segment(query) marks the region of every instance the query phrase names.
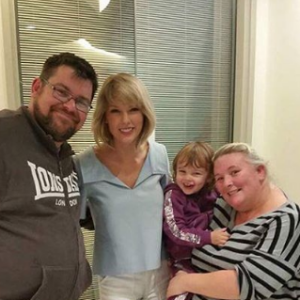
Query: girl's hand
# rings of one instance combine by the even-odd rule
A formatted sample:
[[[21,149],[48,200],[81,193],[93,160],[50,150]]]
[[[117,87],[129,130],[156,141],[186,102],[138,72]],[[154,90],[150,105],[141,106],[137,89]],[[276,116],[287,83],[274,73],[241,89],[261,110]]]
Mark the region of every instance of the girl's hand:
[[[230,236],[226,228],[221,228],[223,229],[218,229],[211,232],[211,241],[213,245],[222,246],[226,243]]]
[[[170,280],[169,285],[167,291],[167,298],[187,292],[185,289],[185,281],[187,278],[189,274],[183,271],[178,271],[174,277]]]

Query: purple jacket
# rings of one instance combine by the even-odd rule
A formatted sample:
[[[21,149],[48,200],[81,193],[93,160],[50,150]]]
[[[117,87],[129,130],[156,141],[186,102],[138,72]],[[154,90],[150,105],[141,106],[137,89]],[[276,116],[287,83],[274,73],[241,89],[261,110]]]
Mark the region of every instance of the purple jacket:
[[[217,192],[213,190],[211,191],[204,187],[199,192],[192,195],[185,195],[177,184],[171,183],[165,188],[164,211],[163,209],[164,217],[163,229],[165,236],[165,244],[168,252],[172,259],[177,260],[185,259],[191,257],[191,252],[194,247],[202,247],[203,245],[211,243],[211,232],[207,229],[211,219],[214,203],[218,196]]]

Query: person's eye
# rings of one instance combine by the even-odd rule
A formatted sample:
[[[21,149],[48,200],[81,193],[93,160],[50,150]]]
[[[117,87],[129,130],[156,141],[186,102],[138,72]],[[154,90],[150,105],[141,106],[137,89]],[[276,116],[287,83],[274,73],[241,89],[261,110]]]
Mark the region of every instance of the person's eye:
[[[60,88],[54,87],[54,89],[58,96],[65,98],[69,98],[70,94],[65,90]]]
[[[223,179],[223,177],[215,177],[215,181],[217,182],[221,182]]]
[[[139,108],[135,107],[134,107],[130,109],[130,112],[139,112],[140,111]]]
[[[177,172],[180,174],[185,174],[186,173],[185,170],[178,170]]]
[[[77,105],[84,108],[90,107],[90,104],[85,100],[80,98],[76,100]]]
[[[241,171],[237,170],[233,170],[231,173],[232,176],[235,176]]]
[[[119,110],[117,109],[110,109],[109,112],[115,114],[115,113],[119,113]]]

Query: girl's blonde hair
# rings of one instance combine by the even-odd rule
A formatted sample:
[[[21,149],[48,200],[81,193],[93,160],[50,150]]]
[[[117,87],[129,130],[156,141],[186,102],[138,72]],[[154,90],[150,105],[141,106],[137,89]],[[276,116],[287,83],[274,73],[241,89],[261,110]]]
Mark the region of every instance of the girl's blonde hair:
[[[95,142],[99,145],[102,142],[112,146],[113,144],[113,138],[106,123],[106,113],[110,104],[121,101],[119,102],[130,105],[139,108],[144,117],[143,126],[140,136],[138,138],[137,145],[143,144],[148,138],[154,130],[156,122],[155,114],[153,105],[146,87],[137,77],[127,73],[117,73],[119,74],[112,75],[107,78],[102,85],[96,101],[96,107],[93,115],[92,128]]]
[[[204,142],[197,141],[193,142],[190,142],[183,147],[177,154],[174,159],[172,165],[173,179],[175,182],[176,176],[176,172],[178,164],[184,164],[185,166],[190,165],[197,168],[204,168],[208,173],[208,183],[211,183],[212,179],[212,159],[214,151],[210,145]]]

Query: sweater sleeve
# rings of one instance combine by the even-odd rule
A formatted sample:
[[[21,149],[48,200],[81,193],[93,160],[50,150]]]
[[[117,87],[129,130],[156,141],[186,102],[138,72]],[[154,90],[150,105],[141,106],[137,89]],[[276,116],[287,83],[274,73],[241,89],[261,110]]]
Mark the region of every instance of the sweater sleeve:
[[[0,187],[0,203],[2,202],[4,197],[5,191],[5,190],[7,186],[5,178],[4,174],[5,175],[4,163],[2,159],[2,156],[0,156],[0,184],[1,182]]]
[[[184,212],[184,202],[188,200],[182,199],[181,195],[175,190],[170,190],[165,194],[164,209],[164,220],[163,229],[166,236],[176,244],[180,246],[196,247],[200,247],[211,242],[211,232],[201,228],[207,228],[209,220],[208,213],[201,214],[199,211],[199,216],[197,219],[197,226],[193,227],[187,226],[186,218]]]

